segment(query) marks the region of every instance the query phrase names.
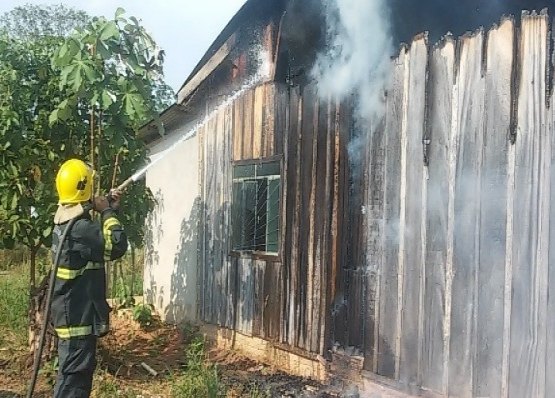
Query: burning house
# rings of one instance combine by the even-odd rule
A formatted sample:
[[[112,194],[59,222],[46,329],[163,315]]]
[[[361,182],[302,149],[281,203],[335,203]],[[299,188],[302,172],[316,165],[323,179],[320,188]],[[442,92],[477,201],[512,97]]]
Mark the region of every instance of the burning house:
[[[150,147],[153,164],[145,178],[157,201],[148,223],[144,295],[168,322],[198,321],[220,345],[232,347],[290,372],[317,379],[340,378],[361,384],[371,379],[402,390],[434,396],[555,397],[555,378],[548,377],[555,358],[555,295],[552,291],[555,275],[555,205],[555,170],[552,37],[548,11],[520,13],[521,3],[472,1],[443,10],[440,2],[391,1],[387,8],[380,2],[354,1],[334,2],[250,0],[229,23],[180,89],[177,103],[161,115],[167,134],[160,137],[156,126],[146,126],[140,134]],[[549,2],[525,3],[540,10]],[[436,7],[433,20],[427,7]]]

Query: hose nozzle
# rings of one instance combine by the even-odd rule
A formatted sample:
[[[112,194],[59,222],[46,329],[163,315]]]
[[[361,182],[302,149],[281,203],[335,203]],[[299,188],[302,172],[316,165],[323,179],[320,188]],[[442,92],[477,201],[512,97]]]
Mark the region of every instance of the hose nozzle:
[[[123,191],[134,181],[133,177],[126,179],[122,184],[121,184],[117,187],[110,190],[106,197],[108,201],[111,205],[114,200],[113,191],[118,191],[122,192]]]
[[[134,182],[134,181],[133,177],[131,177],[126,180],[120,185],[113,190],[121,191],[124,191],[130,184]]]

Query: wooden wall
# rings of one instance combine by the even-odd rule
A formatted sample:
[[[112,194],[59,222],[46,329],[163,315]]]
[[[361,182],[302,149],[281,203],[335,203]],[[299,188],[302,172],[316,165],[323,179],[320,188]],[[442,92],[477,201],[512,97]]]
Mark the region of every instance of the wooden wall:
[[[415,386],[449,396],[532,397],[555,397],[555,380],[549,373],[553,368],[555,348],[555,252],[549,245],[555,242],[555,200],[554,137],[552,42],[548,15],[523,15],[519,30],[513,20],[505,19],[489,31],[479,31],[456,40],[449,37],[431,48],[424,36],[416,37],[408,48],[403,48],[392,64],[392,86],[388,93],[384,129],[369,137],[365,172],[360,183],[367,188],[364,239],[352,240],[365,242],[365,261],[342,269],[343,278],[352,282],[338,282],[347,310],[336,312],[334,327],[346,322],[346,330],[334,330],[333,338],[343,347],[355,346],[365,357],[365,369],[407,386]],[[348,311],[353,306],[364,321],[349,321]],[[348,335],[353,324],[363,334],[357,341]]]
[[[305,353],[323,354],[329,345],[327,323],[329,303],[333,290],[330,273],[338,267],[339,255],[338,233],[344,168],[343,161],[347,138],[342,136],[339,120],[339,106],[319,100],[314,87],[290,88],[277,84],[263,84],[245,92],[230,105],[218,110],[199,132],[201,139],[201,188],[204,207],[203,226],[200,252],[202,268],[201,317],[204,321],[233,329],[247,335],[262,337],[293,350],[300,349]],[[266,159],[280,160],[282,165],[281,196],[280,251],[274,256],[233,253],[230,243],[231,233],[230,225],[231,173],[233,164],[256,161]]]
[[[550,30],[547,15],[525,14],[518,29],[511,18],[487,31],[479,31],[456,40],[450,37],[431,47],[424,36],[419,36],[394,59],[383,128],[368,137],[360,149],[366,154],[360,159],[349,158],[347,148],[356,133],[350,104],[319,99],[315,86],[289,88],[278,84],[264,84],[245,92],[234,103],[222,109],[201,129],[201,186],[204,213],[199,263],[202,267],[201,320],[267,339],[296,352],[326,355],[335,347],[364,358],[364,369],[400,384],[453,396],[555,397],[555,383],[549,375],[555,356],[555,292],[555,250],[548,250],[555,239],[555,201],[554,140],[553,83]],[[233,163],[269,158],[282,160],[281,247],[278,256],[232,255],[230,244],[231,171]]]

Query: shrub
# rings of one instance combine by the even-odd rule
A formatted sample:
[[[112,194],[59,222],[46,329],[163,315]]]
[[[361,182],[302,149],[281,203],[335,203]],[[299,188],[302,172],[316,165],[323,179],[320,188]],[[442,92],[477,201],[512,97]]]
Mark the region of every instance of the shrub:
[[[201,397],[212,398],[216,398],[222,395],[224,389],[219,380],[219,375],[216,365],[206,364],[206,358],[203,339],[200,337],[195,338],[186,351],[186,367],[183,373],[175,379],[172,385],[172,398],[178,398]]]
[[[133,308],[133,319],[140,324],[143,328],[151,325],[153,321],[153,317],[152,310],[149,306],[144,304],[140,304]]]

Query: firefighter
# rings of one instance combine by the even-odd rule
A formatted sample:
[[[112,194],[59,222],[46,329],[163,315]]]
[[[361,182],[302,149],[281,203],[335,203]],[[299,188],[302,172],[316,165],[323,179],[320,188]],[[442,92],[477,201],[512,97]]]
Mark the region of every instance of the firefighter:
[[[56,177],[56,186],[59,198],[59,205],[55,216],[52,249],[54,258],[57,250],[61,250],[60,259],[53,291],[51,320],[58,337],[59,370],[54,392],[54,398],[84,398],[90,396],[93,376],[96,365],[95,355],[98,338],[107,334],[109,330],[109,316],[110,308],[106,300],[106,278],[104,263],[122,257],[127,249],[127,238],[117,215],[119,206],[120,192],[111,193],[110,200],[104,196],[92,197],[94,171],[82,160],[72,159],[62,165]],[[60,246],[60,238],[71,219],[76,219],[64,242]],[[90,214],[92,209],[100,214],[100,221],[93,221]]]

